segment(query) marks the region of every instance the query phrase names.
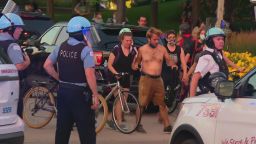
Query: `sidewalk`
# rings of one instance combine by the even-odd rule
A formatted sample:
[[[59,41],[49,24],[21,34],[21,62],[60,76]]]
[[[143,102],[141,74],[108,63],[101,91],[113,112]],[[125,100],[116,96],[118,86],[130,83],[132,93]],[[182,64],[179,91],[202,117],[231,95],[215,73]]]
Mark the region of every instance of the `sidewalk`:
[[[118,131],[115,131],[110,129],[106,127],[97,135],[97,144],[144,144],[142,143],[149,144],[167,144],[169,140],[170,134],[163,133],[163,125],[158,123],[158,116],[155,112],[154,114],[145,114],[142,119],[142,123],[144,127],[147,132],[146,134],[135,132],[131,134],[123,134]],[[25,130],[25,143],[23,144],[53,144],[54,142],[55,131],[56,119],[54,118],[45,128],[39,129],[33,129],[26,127]],[[70,140],[70,144],[79,144],[79,140],[77,130],[76,132],[76,128],[72,133]],[[173,124],[174,116],[170,116],[171,124]]]

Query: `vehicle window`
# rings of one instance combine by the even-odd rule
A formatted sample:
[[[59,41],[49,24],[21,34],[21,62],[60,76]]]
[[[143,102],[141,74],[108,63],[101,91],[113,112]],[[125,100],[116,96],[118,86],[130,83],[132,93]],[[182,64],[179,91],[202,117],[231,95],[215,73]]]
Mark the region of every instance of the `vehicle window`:
[[[52,28],[41,38],[40,44],[41,43],[46,43],[50,45],[53,45],[55,43],[56,39],[56,38],[58,35],[61,28],[62,27],[56,26]]]
[[[120,42],[119,41],[118,37],[120,29],[105,29],[101,30],[98,30],[99,35],[101,39],[101,41],[98,46],[99,49],[108,50],[106,51],[111,51],[115,45],[116,45]],[[135,30],[131,30],[133,31],[133,34],[134,46],[139,47],[147,43],[146,35],[146,31]]]
[[[4,51],[3,48],[0,48],[0,64],[11,64],[11,60],[10,59]]]
[[[247,84],[245,88],[246,89],[245,92],[246,90],[246,95],[251,96],[256,96],[256,73],[250,77]]]
[[[0,64],[3,64],[3,59],[4,58],[0,57]]]
[[[61,45],[64,41],[68,39],[68,35],[66,31],[66,27],[63,27],[57,38],[56,43],[56,45]]]

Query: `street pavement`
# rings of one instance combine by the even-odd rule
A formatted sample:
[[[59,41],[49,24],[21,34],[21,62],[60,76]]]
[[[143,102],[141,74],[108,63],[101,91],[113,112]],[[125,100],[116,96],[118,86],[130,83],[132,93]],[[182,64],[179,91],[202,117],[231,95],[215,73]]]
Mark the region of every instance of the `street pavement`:
[[[155,113],[151,114],[144,114],[142,119],[142,123],[147,132],[146,134],[135,132],[131,134],[122,134],[121,132],[117,131],[111,129],[106,126],[97,136],[97,144],[167,144],[169,140],[170,136],[170,134],[164,133],[163,130],[163,124],[158,123],[158,115]],[[33,129],[26,126],[25,129],[25,144],[54,144],[55,129],[56,123],[56,118],[54,118],[46,127],[39,129]],[[72,132],[70,140],[70,144],[79,144],[79,140],[78,135],[76,128],[72,131]],[[169,116],[172,125],[176,117],[177,113],[176,111],[175,113]]]

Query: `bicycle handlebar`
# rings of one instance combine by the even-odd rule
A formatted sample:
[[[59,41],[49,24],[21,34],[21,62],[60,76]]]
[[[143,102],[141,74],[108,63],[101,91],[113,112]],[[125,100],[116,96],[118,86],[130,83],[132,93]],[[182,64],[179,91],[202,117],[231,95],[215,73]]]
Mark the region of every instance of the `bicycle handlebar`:
[[[121,76],[129,75],[129,73],[125,72],[120,72],[122,73],[114,74],[114,75],[118,77],[123,77]]]

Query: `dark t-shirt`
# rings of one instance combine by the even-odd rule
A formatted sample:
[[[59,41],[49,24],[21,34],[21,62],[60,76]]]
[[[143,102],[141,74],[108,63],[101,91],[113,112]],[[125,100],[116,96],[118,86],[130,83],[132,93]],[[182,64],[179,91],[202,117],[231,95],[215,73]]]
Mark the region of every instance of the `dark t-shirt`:
[[[113,50],[112,53],[114,54],[115,58],[113,65],[113,66],[117,72],[126,72],[131,73],[132,71],[132,70],[131,66],[134,58],[136,54],[136,52],[134,48],[131,49],[129,55],[127,56],[125,56],[122,50],[121,45],[116,45]]]

